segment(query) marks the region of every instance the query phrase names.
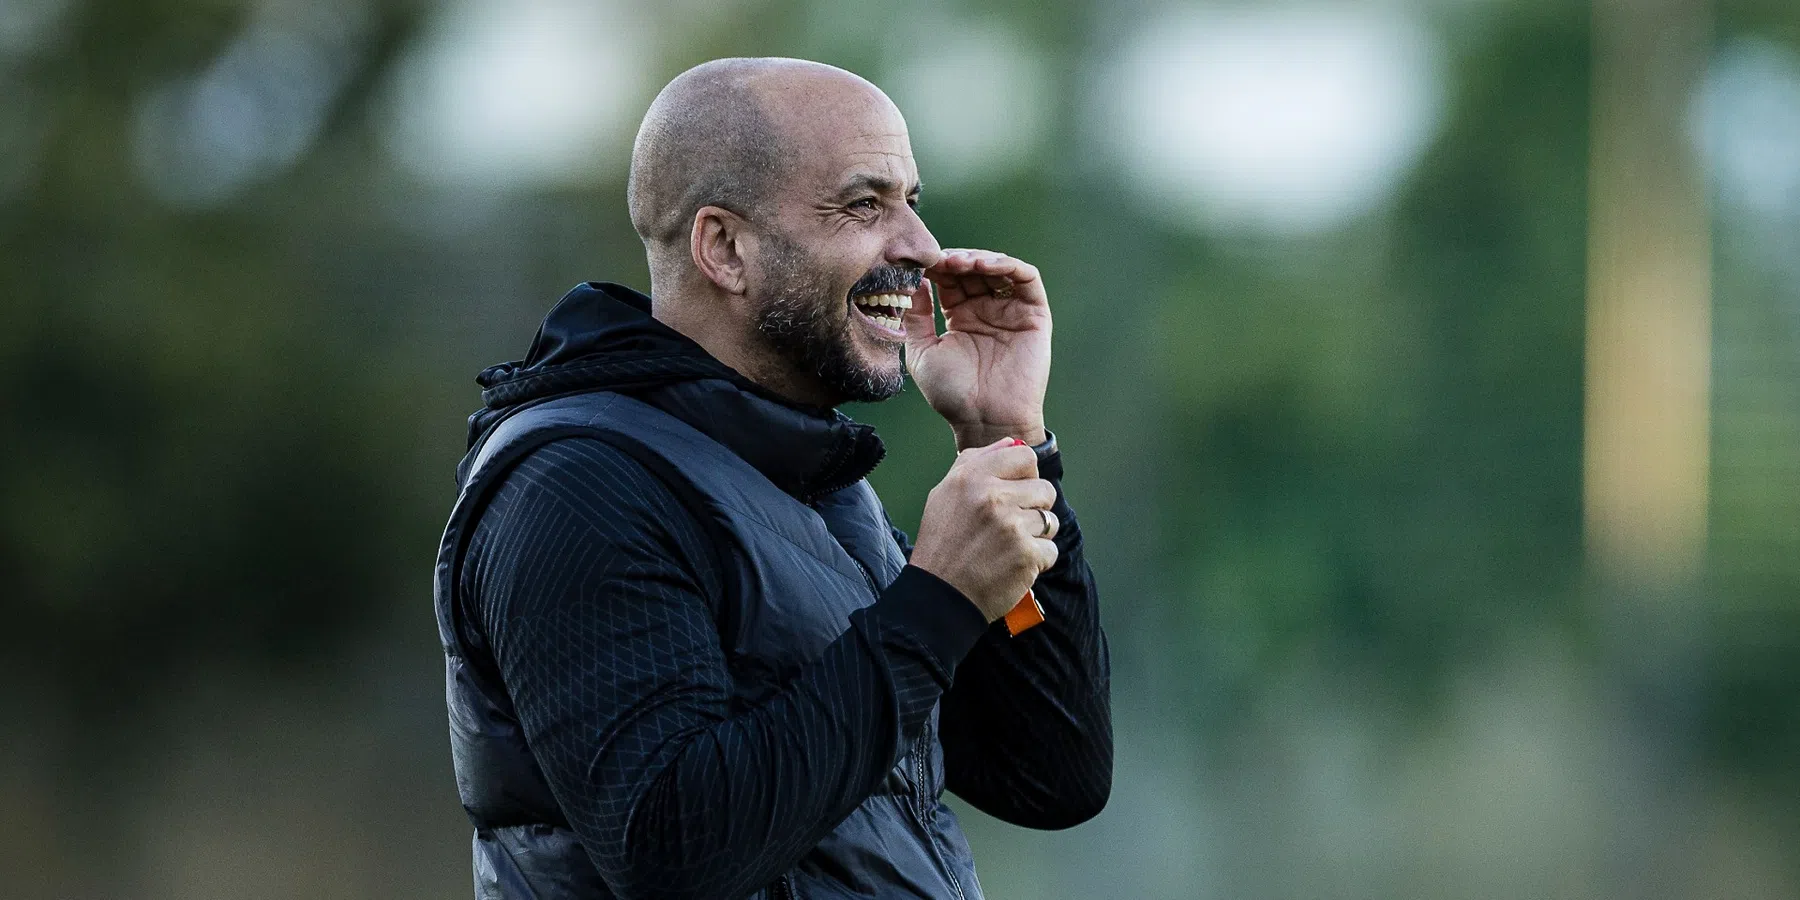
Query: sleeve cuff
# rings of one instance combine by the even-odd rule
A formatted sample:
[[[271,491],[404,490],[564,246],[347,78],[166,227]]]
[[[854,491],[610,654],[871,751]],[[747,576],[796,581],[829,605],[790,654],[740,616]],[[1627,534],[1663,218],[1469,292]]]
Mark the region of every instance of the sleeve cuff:
[[[1051,480],[1058,480],[1062,475],[1062,464],[1059,445],[1055,433],[1045,428],[1046,441],[1031,447],[1037,457],[1039,477]]]
[[[1048,438],[1044,443],[1033,447],[1038,455],[1038,476],[1052,483],[1057,495],[1051,509],[1062,525],[1055,540],[1060,550],[1066,552],[1074,545],[1076,533],[1074,512],[1068,503],[1063,490],[1062,480],[1064,475],[1063,459],[1054,434],[1047,430]]]
[[[989,624],[975,604],[953,586],[921,568],[907,565],[876,601],[875,607],[883,621],[903,627],[936,657],[946,673],[952,672],[986,631]]]

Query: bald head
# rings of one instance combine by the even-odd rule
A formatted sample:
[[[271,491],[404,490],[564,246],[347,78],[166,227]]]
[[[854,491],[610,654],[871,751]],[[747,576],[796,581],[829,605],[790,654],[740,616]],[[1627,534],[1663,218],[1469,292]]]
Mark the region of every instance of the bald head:
[[[721,59],[689,69],[664,88],[648,110],[634,146],[628,192],[629,212],[648,254],[653,317],[694,340],[723,363],[778,394],[816,406],[891,396],[903,382],[900,349],[904,337],[879,299],[916,291],[924,271],[943,255],[916,209],[920,186],[903,116],[885,94],[864,79],[835,67],[797,59]],[[857,303],[869,304],[875,318],[858,310]]]
[[[661,91],[648,110],[635,142],[628,184],[628,205],[633,226],[651,252],[654,270],[659,248],[685,248],[695,213],[704,206],[717,206],[747,217],[757,217],[790,170],[797,141],[796,130],[806,128],[806,105],[829,96],[893,106],[876,87],[853,73],[825,64],[786,58],[731,58],[706,62],[679,75]]]

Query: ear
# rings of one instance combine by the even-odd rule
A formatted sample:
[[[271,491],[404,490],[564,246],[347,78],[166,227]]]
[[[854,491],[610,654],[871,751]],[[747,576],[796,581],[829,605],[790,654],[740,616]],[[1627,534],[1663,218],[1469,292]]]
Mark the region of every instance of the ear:
[[[704,206],[697,210],[690,230],[690,251],[696,269],[726,293],[735,295],[745,293],[748,279],[744,241],[754,241],[743,220],[731,211],[715,206]]]

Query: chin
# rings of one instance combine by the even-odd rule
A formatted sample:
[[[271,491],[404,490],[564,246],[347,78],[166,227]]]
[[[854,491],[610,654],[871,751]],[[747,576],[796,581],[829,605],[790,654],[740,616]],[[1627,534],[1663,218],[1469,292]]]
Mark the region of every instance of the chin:
[[[839,394],[845,397],[847,402],[871,403],[886,400],[898,395],[904,390],[905,371],[897,352],[884,359],[869,359],[867,354],[860,354],[859,365],[854,373],[845,372],[835,386]]]

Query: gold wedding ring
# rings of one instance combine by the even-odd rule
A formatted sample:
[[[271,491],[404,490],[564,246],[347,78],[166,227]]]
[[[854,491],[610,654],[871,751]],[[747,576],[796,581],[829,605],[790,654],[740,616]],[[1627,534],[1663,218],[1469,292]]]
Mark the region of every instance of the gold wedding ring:
[[[1060,525],[1054,513],[1047,509],[1040,508],[1039,511],[1043,520],[1043,529],[1038,537],[1047,539],[1052,537]]]

